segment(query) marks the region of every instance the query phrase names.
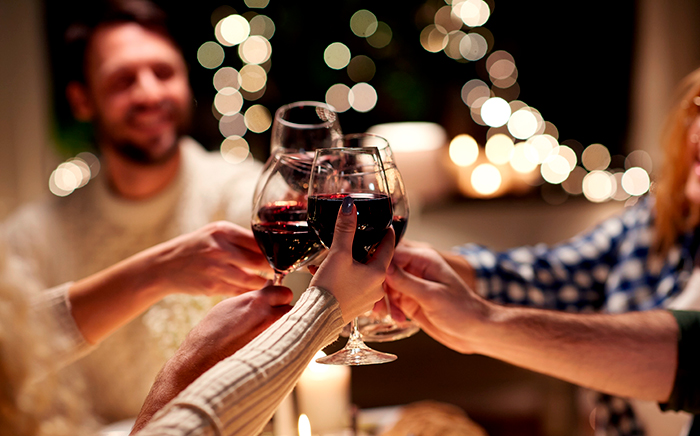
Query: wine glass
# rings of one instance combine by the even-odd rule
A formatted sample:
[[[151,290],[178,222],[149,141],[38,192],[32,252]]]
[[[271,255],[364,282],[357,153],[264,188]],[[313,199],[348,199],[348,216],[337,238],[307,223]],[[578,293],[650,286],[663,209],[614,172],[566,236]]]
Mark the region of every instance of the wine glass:
[[[288,154],[292,153],[307,154],[311,161],[313,157],[313,151],[318,148],[331,147],[335,139],[342,135],[337,113],[333,107],[325,103],[309,101],[301,101],[281,106],[275,113],[271,133],[270,156],[264,165],[254,191],[253,203],[256,203],[261,190],[270,174],[273,167],[281,154]]]
[[[345,197],[352,196],[357,210],[357,226],[353,242],[352,251],[353,258],[359,262],[365,262],[372,254],[385,235],[392,223],[393,212],[385,174],[378,150],[374,147],[356,148],[343,148],[318,149],[315,153],[308,194],[308,220],[311,227],[316,233],[324,246],[331,247],[338,212]],[[395,355],[379,352],[370,348],[363,342],[357,326],[357,319],[353,319],[350,334],[344,348],[335,353],[316,360],[320,363],[354,365],[362,365],[389,362],[396,359]]]
[[[307,218],[307,198],[309,182],[313,160],[307,156],[296,154],[280,154],[271,170],[254,206],[251,225],[256,241],[275,273],[274,284],[279,286],[286,274],[299,268],[314,259],[324,248],[315,233],[309,229]]]
[[[400,172],[397,166],[388,140],[375,134],[367,133],[345,134],[335,141],[335,146],[352,147],[377,147],[383,163],[393,207],[393,216],[392,223],[395,233],[395,240],[396,246],[404,234],[408,223],[409,207],[405,186]],[[374,310],[365,315],[358,317],[358,327],[363,338],[367,342],[387,342],[405,338],[411,336],[420,330],[417,324],[400,313],[398,318],[392,315],[392,307],[389,297],[386,293],[383,300],[385,307],[378,311],[377,305]]]

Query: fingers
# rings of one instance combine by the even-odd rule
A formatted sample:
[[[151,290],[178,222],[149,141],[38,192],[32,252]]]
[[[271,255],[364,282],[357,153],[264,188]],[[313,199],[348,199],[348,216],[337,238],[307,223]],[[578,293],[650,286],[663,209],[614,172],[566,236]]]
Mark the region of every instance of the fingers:
[[[261,289],[261,293],[266,299],[269,305],[274,307],[279,306],[285,306],[289,305],[292,301],[293,297],[293,292],[289,288],[282,286],[274,286],[270,285],[265,287]]]
[[[397,290],[415,300],[420,300],[423,296],[429,283],[422,279],[406,272],[393,264],[387,269],[386,281],[388,286],[393,289]]]
[[[394,246],[395,234],[393,228],[390,227],[386,234],[368,262],[368,264],[375,264],[384,270],[386,270],[391,262],[394,252]]]
[[[352,247],[357,221],[357,213],[353,198],[349,195],[344,198],[337,217],[331,250],[331,252],[352,254]]]
[[[249,251],[260,253],[259,247],[253,235],[252,230],[244,228],[228,221],[219,221],[211,224],[214,234],[220,233],[230,244]]]

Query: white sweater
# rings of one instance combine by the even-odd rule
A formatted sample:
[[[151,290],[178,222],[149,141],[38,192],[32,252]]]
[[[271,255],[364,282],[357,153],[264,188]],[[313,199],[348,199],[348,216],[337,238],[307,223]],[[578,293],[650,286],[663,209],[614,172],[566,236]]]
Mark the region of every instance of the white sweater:
[[[262,166],[255,161],[235,165],[225,162],[218,153],[208,152],[189,137],[182,141],[182,168],[175,182],[156,197],[143,201],[128,201],[114,196],[107,188],[104,177],[99,175],[86,186],[63,198],[53,197],[21,207],[1,225],[0,235],[4,238],[12,260],[22,262],[40,289],[47,289],[60,299],[68,283],[97,272],[135,253],[184,233],[193,231],[212,221],[226,219],[245,227],[249,227],[253,190]],[[148,311],[110,336],[76,364],[85,376],[96,413],[107,423],[137,415],[157,373],[187,333],[216,301],[206,297],[173,295],[167,297]]]

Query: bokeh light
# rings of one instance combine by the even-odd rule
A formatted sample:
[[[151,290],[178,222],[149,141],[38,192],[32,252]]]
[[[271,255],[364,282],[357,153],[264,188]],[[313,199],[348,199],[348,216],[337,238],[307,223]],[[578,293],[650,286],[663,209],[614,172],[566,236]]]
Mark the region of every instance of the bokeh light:
[[[265,15],[257,15],[250,20],[250,35],[258,35],[263,37],[268,40],[272,39],[276,30],[276,25],[275,27],[274,21]]]
[[[462,38],[460,42],[460,54],[466,59],[470,61],[476,61],[482,58],[488,51],[488,43],[483,36],[472,31]]]
[[[485,146],[485,153],[488,160],[493,163],[499,165],[508,163],[514,148],[513,140],[507,135],[499,133],[492,136],[487,142]]]
[[[218,92],[224,88],[232,88],[237,90],[240,89],[240,85],[241,81],[239,72],[235,68],[229,67],[223,67],[216,71],[213,78],[213,83],[214,87]]]
[[[491,164],[485,163],[477,166],[473,171],[471,175],[471,183],[475,191],[483,195],[490,195],[496,192],[500,187],[502,182],[502,178],[501,174],[497,168]]]
[[[449,40],[446,29],[440,26],[432,25],[428,25],[421,31],[420,38],[420,42],[423,48],[429,52],[436,53],[444,49],[446,46]]]
[[[582,194],[583,190],[583,179],[588,173],[585,169],[577,165],[571,172],[566,180],[561,184],[564,189],[568,194],[573,195],[578,195]]]
[[[358,112],[367,112],[371,110],[376,106],[378,97],[375,89],[370,84],[362,82],[353,86],[348,94],[348,101],[351,107]]]
[[[266,85],[267,79],[267,73],[261,66],[253,64],[245,65],[240,71],[241,88],[246,91],[253,93],[261,90]]]
[[[214,106],[218,112],[225,116],[233,115],[237,113],[241,110],[243,103],[243,98],[240,92],[234,88],[226,87],[217,92],[214,99]]]
[[[348,76],[355,82],[369,82],[374,76],[376,71],[376,67],[372,59],[364,55],[360,55],[352,58],[347,67]]]
[[[461,41],[466,35],[462,30],[456,30],[448,33],[448,40],[447,44],[444,49],[445,54],[449,57],[456,60],[461,60],[463,57],[460,50],[461,45]]]
[[[537,153],[537,163],[541,163],[545,161],[552,153],[558,146],[558,142],[552,136],[548,135],[536,135],[529,138],[527,142],[533,146]]]
[[[255,133],[262,133],[270,128],[272,121],[272,117],[269,110],[263,105],[256,104],[247,109],[244,116],[246,127],[251,131]]]
[[[377,30],[373,34],[367,38],[367,42],[373,47],[379,49],[383,48],[389,45],[393,37],[393,33],[390,26],[385,23],[380,21],[377,26]]]
[[[250,37],[240,44],[238,50],[240,58],[246,63],[251,64],[261,64],[265,62],[270,58],[272,51],[269,41],[261,36],[255,35]]]
[[[241,43],[249,37],[250,33],[250,24],[243,16],[235,14],[227,17],[221,21],[220,30],[221,37],[230,45],[233,46]]]
[[[637,167],[633,167],[628,169],[627,169],[621,179],[622,188],[629,194],[633,196],[640,196],[645,194],[650,189],[650,178],[647,172],[643,168]]]
[[[493,97],[484,102],[481,108],[480,114],[483,120],[488,126],[495,127],[499,127],[504,125],[509,121],[511,114],[511,110],[509,104],[503,99],[499,97]]]
[[[233,135],[224,139],[220,147],[221,154],[224,160],[232,164],[237,164],[246,160],[250,154],[249,146],[246,140],[240,136]]]
[[[648,173],[651,174],[653,169],[653,162],[651,156],[646,151],[642,150],[635,150],[628,155],[625,160],[625,169],[629,169],[633,167],[639,167],[643,169]]]
[[[487,3],[482,0],[467,0],[454,3],[453,6],[456,16],[457,14],[468,27],[475,27],[482,26],[486,23],[490,16],[490,9]]]
[[[551,155],[541,165],[540,169],[542,178],[547,182],[551,184],[559,184],[566,180],[572,169],[568,161],[565,157],[558,155]]]
[[[378,27],[378,21],[375,15],[368,10],[362,9],[353,14],[350,20],[350,27],[352,31],[356,36],[366,38],[374,34]]]
[[[349,49],[344,43],[336,42],[329,45],[324,52],[324,60],[327,66],[337,70],[345,68],[349,63],[351,58],[351,54]]]
[[[590,201],[597,203],[607,201],[614,192],[614,179],[609,172],[598,170],[594,170],[587,174],[583,179],[582,187],[584,196]]]
[[[467,106],[472,107],[477,99],[484,98],[488,98],[492,95],[489,87],[486,83],[481,80],[477,79],[472,79],[465,83],[462,88],[461,92],[461,96],[463,101]]]
[[[569,163],[570,168],[573,169],[577,164],[577,158],[576,154],[572,148],[562,145],[555,148],[551,153],[557,154],[564,157]]]
[[[219,67],[223,62],[225,54],[223,49],[217,42],[209,41],[202,44],[197,51],[197,59],[201,66],[208,69],[213,69]]]
[[[521,109],[514,112],[507,123],[509,132],[516,138],[524,140],[535,134],[537,131],[538,124],[537,119],[531,111],[527,109]]]
[[[235,113],[237,114],[223,116],[219,121],[219,130],[223,137],[239,136],[243,137],[247,132],[247,125],[246,127],[244,116],[239,113]]]
[[[471,165],[477,160],[479,153],[479,147],[475,139],[471,136],[467,134],[461,134],[453,138],[449,146],[449,155],[452,162],[459,166],[464,167]]]
[[[536,149],[530,144],[526,142],[521,142],[516,144],[511,154],[510,163],[511,167],[516,171],[523,174],[529,173],[535,170],[537,167],[538,154]]]
[[[342,113],[346,111],[351,108],[350,104],[349,99],[350,88],[344,84],[339,83],[331,86],[327,91],[325,95],[325,99],[326,103],[334,107],[338,113]]]
[[[444,28],[447,32],[455,31],[461,29],[463,25],[461,18],[453,13],[453,7],[446,5],[441,8],[435,13],[434,20],[435,24],[440,26]]]
[[[601,144],[592,144],[585,148],[582,154],[581,161],[583,165],[587,170],[591,171],[607,169],[611,161],[611,157],[608,148]]]
[[[612,175],[615,183],[615,189],[611,197],[612,200],[620,201],[624,201],[630,198],[630,194],[625,191],[622,185],[622,179],[624,175],[624,172],[617,172]]]
[[[260,8],[258,9],[264,8],[269,4],[269,0],[244,0],[245,4],[250,8]]]

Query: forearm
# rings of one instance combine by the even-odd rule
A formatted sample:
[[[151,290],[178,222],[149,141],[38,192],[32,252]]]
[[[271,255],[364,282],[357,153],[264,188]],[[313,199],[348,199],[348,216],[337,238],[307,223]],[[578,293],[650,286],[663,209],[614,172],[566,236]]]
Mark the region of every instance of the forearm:
[[[95,344],[99,342],[115,330],[129,322],[163,297],[163,290],[157,286],[154,276],[149,268],[153,261],[153,254],[149,251],[145,251],[129,258],[93,275],[73,283],[68,292],[68,297],[71,307],[71,312],[77,326],[88,343]]]
[[[617,315],[599,314],[573,314],[535,309],[494,306],[474,344],[474,351],[520,366],[590,388],[617,395],[662,402],[667,400],[672,389],[677,363],[677,345],[678,327],[672,315],[665,311],[636,312]]]
[[[337,301],[330,294],[315,288],[303,294],[292,311],[283,317],[245,347],[215,366],[192,384],[153,418],[139,435],[161,434],[161,430],[175,425],[188,426],[187,431],[191,434],[205,434],[214,425],[223,434],[250,435],[258,434],[279,404],[292,389],[301,374],[317,351],[337,337],[344,324]],[[165,393],[173,391],[167,386],[180,384],[178,374],[164,371],[161,375],[160,387]],[[157,401],[156,392],[152,392],[142,410],[142,414],[147,410],[154,410],[148,402]],[[137,431],[149,420],[140,416],[133,431]],[[182,418],[195,416],[192,420],[182,423]]]

